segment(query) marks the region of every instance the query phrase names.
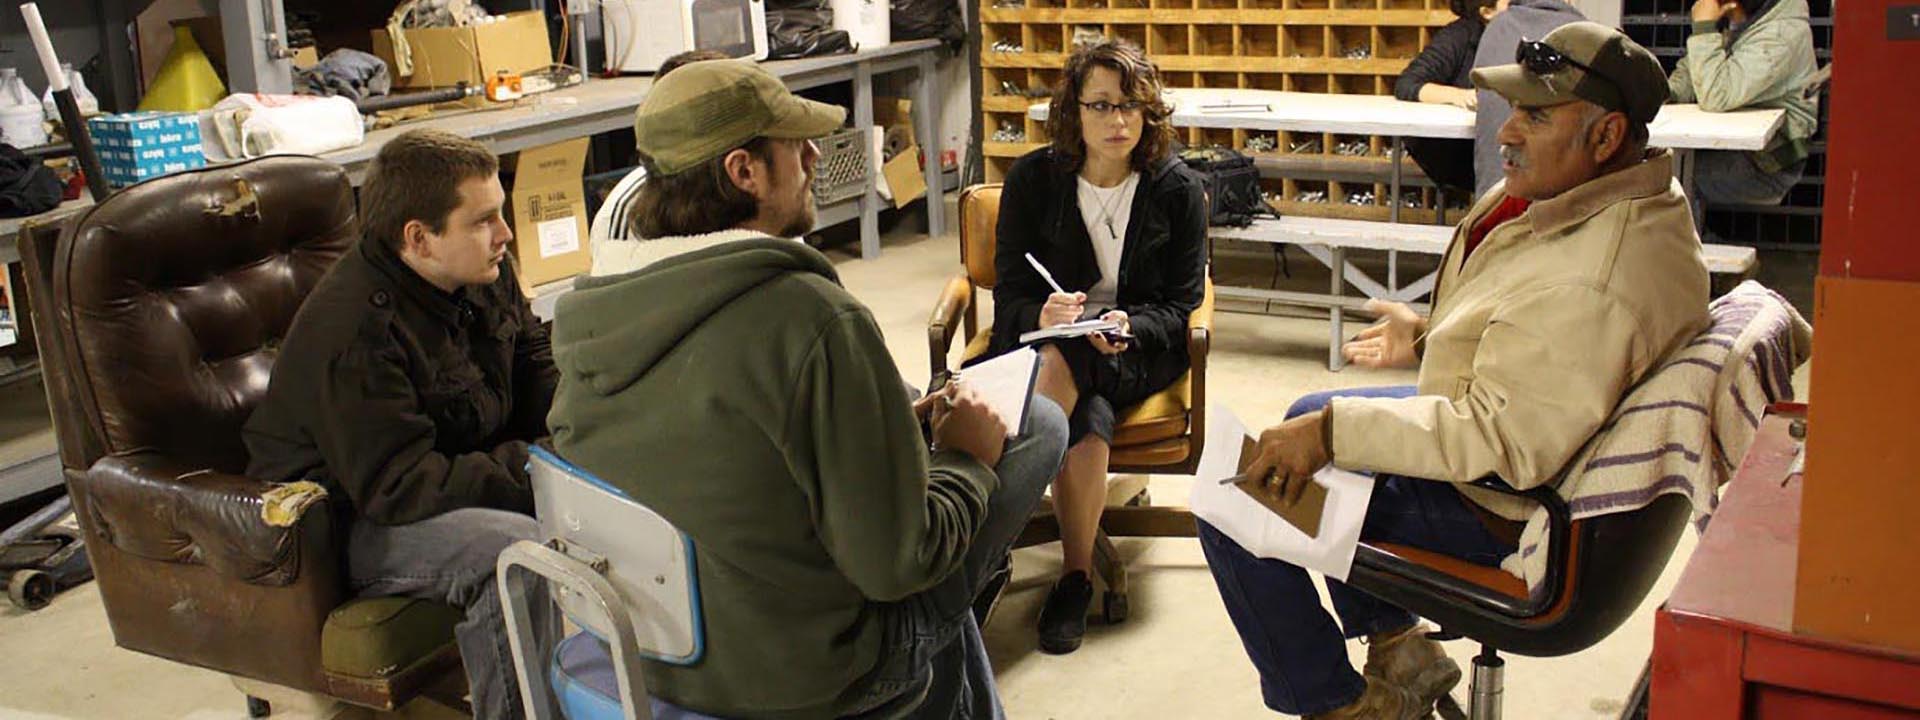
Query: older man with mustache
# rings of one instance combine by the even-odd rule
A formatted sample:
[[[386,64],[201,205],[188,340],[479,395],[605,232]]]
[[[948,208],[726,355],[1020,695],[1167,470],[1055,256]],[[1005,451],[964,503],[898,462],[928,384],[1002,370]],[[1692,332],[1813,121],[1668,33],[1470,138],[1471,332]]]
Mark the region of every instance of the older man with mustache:
[[[1374,305],[1384,318],[1343,349],[1350,361],[1369,367],[1419,367],[1417,387],[1309,395],[1296,403],[1287,421],[1264,432],[1250,476],[1264,479],[1264,491],[1295,498],[1324,464],[1377,474],[1362,539],[1420,547],[1493,567],[1514,550],[1531,503],[1465,485],[1489,475],[1520,489],[1549,484],[1637,381],[1707,324],[1708,280],[1685,196],[1673,178],[1670,153],[1647,150],[1648,126],[1666,96],[1666,79],[1652,54],[1616,30],[1580,21],[1516,48],[1516,64],[1475,70],[1472,81],[1509,99],[1514,110],[1498,134],[1506,180],[1483,197],[1459,228],[1442,266],[1430,319],[1400,304]],[[1407,611],[1333,581],[1326,582],[1339,625],[1322,608],[1305,570],[1284,562],[1256,557],[1203,521],[1199,536],[1226,606],[1258,670],[1268,707],[1313,718],[1420,718],[1460,680],[1460,669]],[[1370,639],[1365,673],[1356,673],[1347,661],[1344,638]]]

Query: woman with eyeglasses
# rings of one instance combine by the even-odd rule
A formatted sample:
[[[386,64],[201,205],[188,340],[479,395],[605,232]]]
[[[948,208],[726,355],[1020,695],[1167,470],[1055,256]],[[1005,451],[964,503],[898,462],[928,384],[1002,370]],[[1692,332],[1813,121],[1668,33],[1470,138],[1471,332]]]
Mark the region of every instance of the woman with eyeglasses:
[[[1119,326],[1113,332],[1052,340],[1039,347],[1043,358],[1038,390],[1069,411],[1069,450],[1052,488],[1062,540],[1064,567],[1046,602],[1039,623],[1040,649],[1051,654],[1073,652],[1081,642],[1091,601],[1094,539],[1105,502],[1107,467],[1116,415],[1171,385],[1187,371],[1186,325],[1204,293],[1208,209],[1202,178],[1172,154],[1171,108],[1164,102],[1158,69],[1137,46],[1121,39],[1080,46],[1069,58],[1051,104],[1046,128],[1051,143],[1018,159],[1006,175],[997,227],[995,308],[991,355],[1020,347],[1020,334],[1089,319],[1110,320]]]

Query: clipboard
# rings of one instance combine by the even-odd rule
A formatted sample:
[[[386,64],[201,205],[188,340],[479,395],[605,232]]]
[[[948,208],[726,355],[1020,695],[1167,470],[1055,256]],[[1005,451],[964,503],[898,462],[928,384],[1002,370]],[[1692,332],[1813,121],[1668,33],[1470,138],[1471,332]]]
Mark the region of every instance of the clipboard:
[[[1009,438],[1026,433],[1026,419],[1037,384],[1037,378],[1042,358],[1031,347],[1018,349],[966,368],[958,373],[958,377],[979,392],[986,404],[994,410],[1007,425]]]
[[[1309,479],[1298,501],[1290,504],[1278,492],[1270,493],[1248,482],[1243,473],[1258,453],[1258,448],[1253,438],[1243,438],[1241,452],[1237,468],[1242,474],[1234,485],[1254,500],[1310,537],[1318,538],[1329,490],[1320,483]]]

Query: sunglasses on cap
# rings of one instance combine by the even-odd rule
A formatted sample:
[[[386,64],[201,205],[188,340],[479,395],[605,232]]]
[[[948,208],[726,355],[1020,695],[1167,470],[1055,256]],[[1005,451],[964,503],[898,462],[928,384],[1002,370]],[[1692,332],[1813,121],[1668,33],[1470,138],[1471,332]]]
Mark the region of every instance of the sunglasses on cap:
[[[1539,76],[1551,75],[1571,66],[1603,79],[1617,88],[1621,87],[1618,82],[1588,65],[1575,60],[1553,47],[1541,41],[1523,41],[1518,44],[1516,50],[1515,61],[1532,74]]]

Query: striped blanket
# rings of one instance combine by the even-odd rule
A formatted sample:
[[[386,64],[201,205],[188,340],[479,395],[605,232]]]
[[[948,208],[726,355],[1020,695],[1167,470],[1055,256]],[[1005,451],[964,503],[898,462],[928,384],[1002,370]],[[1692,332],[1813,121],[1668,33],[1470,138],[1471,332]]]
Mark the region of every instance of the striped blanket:
[[[1768,404],[1793,399],[1792,374],[1807,358],[1812,346],[1812,328],[1787,301],[1758,283],[1749,280],[1710,305],[1711,326],[1633,389],[1590,443],[1575,458],[1558,488],[1574,520],[1642,508],[1663,494],[1679,493],[1691,499],[1695,529],[1703,531],[1718,503],[1718,490],[1730,477],[1747,450]],[[1525,580],[1531,592],[1541,593],[1547,565],[1547,516],[1539,509],[1526,525],[1517,552],[1504,560],[1501,568]]]

